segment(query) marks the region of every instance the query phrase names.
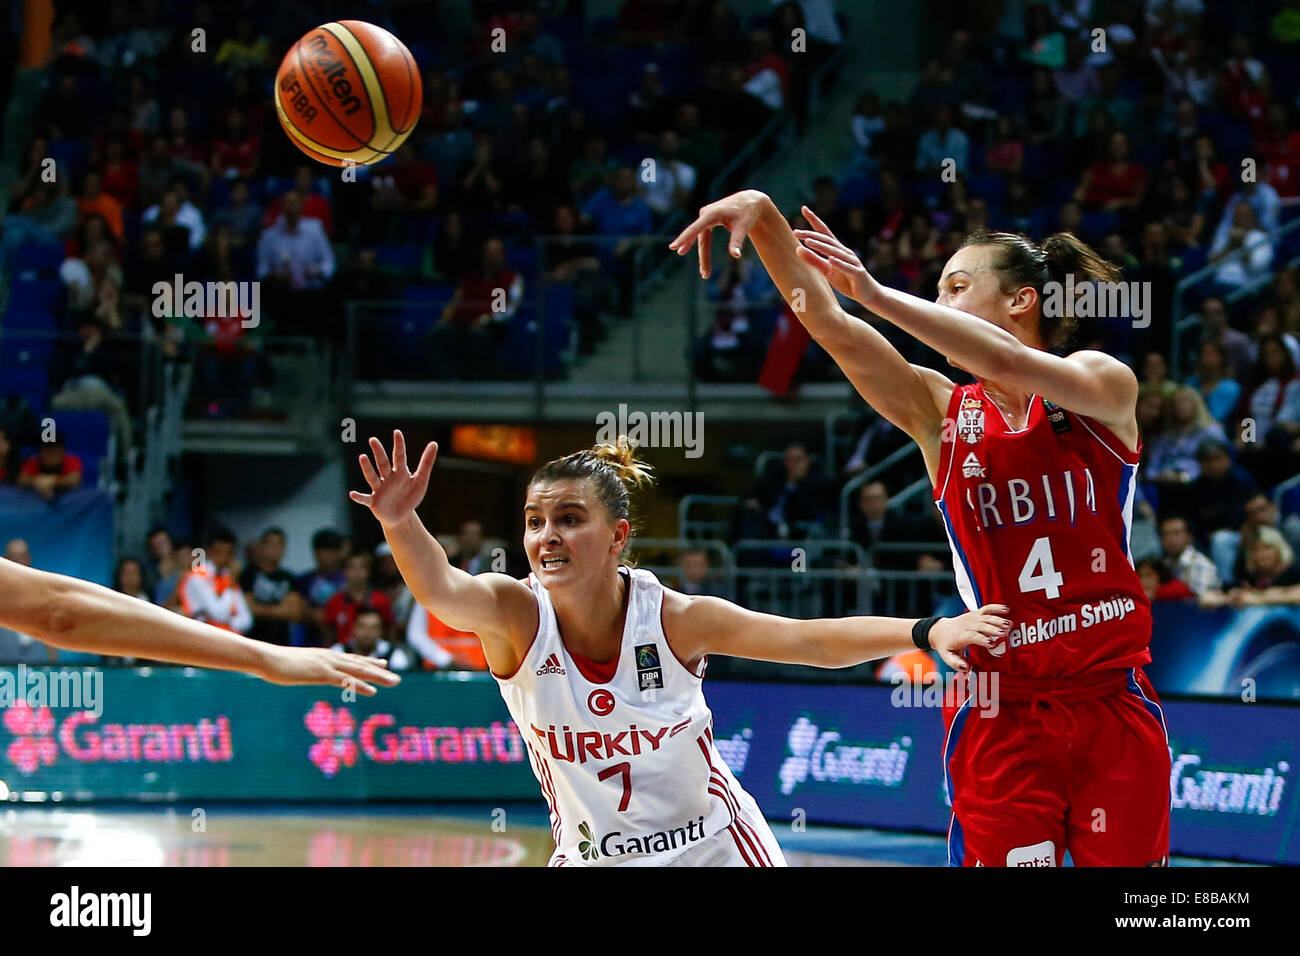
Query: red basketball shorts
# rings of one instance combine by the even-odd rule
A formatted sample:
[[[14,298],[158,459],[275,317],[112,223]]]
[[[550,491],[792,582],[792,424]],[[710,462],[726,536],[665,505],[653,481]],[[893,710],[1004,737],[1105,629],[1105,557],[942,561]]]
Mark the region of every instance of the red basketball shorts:
[[[949,716],[943,759],[949,800],[953,809],[949,832],[949,866],[1061,866],[1067,849],[1077,866],[1132,866],[1167,865],[1170,811],[1170,754],[1163,714],[1157,696],[1143,672],[1135,668],[1069,681],[1056,682],[1001,680],[991,705],[970,699]]]

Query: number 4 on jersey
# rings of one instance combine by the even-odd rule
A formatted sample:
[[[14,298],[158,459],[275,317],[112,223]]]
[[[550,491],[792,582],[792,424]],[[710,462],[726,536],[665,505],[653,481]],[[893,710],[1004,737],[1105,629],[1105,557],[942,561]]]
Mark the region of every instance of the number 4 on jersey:
[[[1063,576],[1055,570],[1049,537],[1043,536],[1035,541],[1018,576],[1018,584],[1023,594],[1043,589],[1048,600],[1060,597],[1060,587],[1063,582]]]

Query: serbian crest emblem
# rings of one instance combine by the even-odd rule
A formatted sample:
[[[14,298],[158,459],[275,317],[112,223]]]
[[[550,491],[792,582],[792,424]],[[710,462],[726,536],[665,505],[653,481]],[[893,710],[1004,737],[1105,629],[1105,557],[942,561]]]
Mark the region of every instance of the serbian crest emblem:
[[[963,399],[960,407],[957,423],[957,436],[969,444],[978,444],[984,436],[984,411],[982,399],[968,398]]]

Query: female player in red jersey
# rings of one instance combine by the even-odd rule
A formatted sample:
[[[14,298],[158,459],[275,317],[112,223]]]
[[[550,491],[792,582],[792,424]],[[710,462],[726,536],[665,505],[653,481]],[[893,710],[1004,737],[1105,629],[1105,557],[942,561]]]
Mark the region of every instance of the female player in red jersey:
[[[200,667],[246,672],[280,685],[317,684],[343,686],[349,683],[367,697],[377,692],[372,683],[392,687],[401,681],[382,661],[323,649],[283,647],[254,640],[177,614],[141,600],[83,580],[30,568],[0,557],[0,624],[63,650],[132,657]]]
[[[662,585],[651,572],[622,565],[630,533],[630,492],[651,478],[625,441],[589,449],[550,462],[536,472],[526,488],[523,543],[532,571],[524,581],[499,573],[469,574],[455,567],[415,512],[427,489],[438,446],[430,442],[413,473],[408,469],[404,437],[394,432],[392,461],[376,438],[359,461],[372,493],[351,492],[351,499],[369,508],[381,525],[403,577],[420,604],[450,626],[479,635],[487,662],[528,748],[530,763],[548,804],[555,847],[551,866],[654,865],[783,866],[782,852],[753,798],[742,789],[716,748],[702,681],[708,655],[718,654],[825,667],[843,667],[912,649],[915,621],[880,617],[795,620],[748,610],[717,597],[687,596]],[[1001,607],[989,607],[935,623],[928,639],[948,663],[963,668],[960,651],[975,642],[990,647],[1007,633]]]
[[[920,447],[948,533],[959,590],[968,606],[991,601],[1011,607],[1012,629],[995,647],[968,649],[972,669],[996,672],[998,706],[973,719],[970,699],[950,717],[943,762],[953,815],[948,835],[951,865],[1061,865],[1067,849],[1076,865],[1165,865],[1168,851],[1170,757],[1163,714],[1141,667],[1150,662],[1151,611],[1128,552],[1139,438],[1136,417],[1137,380],[1127,365],[1104,353],[1082,350],[1061,357],[1049,351],[1065,328],[1055,304],[1074,281],[1117,280],[1119,274],[1072,234],[1056,234],[1039,245],[1015,234],[976,232],[945,263],[935,303],[880,285],[806,206],[803,211],[814,230],[793,230],[766,194],[748,189],[707,206],[669,246],[682,255],[698,244],[702,276],[710,271],[711,229],[728,229],[730,254],[737,257],[747,235],[797,316],[875,410],[909,434]],[[938,371],[909,364],[873,326],[842,311],[832,288],[934,348],[978,381],[960,387]]]

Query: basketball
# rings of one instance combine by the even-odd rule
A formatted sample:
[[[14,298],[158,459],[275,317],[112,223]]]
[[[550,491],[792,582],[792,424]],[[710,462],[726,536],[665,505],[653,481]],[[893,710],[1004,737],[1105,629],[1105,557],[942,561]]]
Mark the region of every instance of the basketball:
[[[292,142],[307,155],[323,163],[336,166],[376,164],[394,152],[412,132],[421,109],[422,87],[418,67],[406,46],[388,31],[363,21],[345,20],[325,24],[308,32],[289,49],[277,71],[274,100],[279,121]]]

